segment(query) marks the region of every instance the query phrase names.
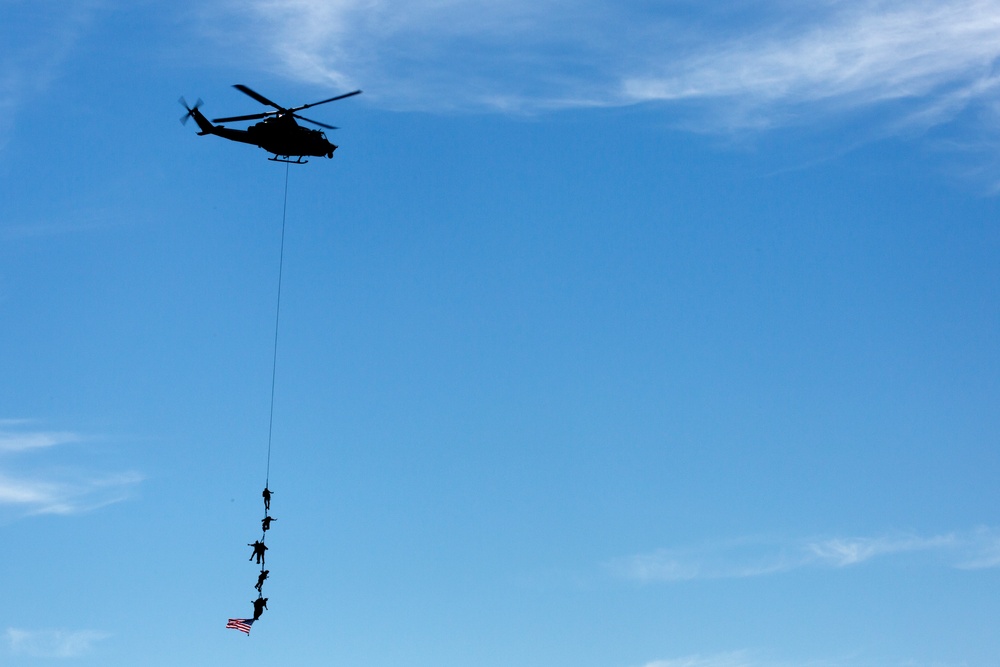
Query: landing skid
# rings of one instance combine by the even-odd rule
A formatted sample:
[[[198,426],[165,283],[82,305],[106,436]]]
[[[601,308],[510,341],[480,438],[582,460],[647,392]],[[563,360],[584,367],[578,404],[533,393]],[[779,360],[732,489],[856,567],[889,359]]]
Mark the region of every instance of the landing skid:
[[[291,160],[289,156],[284,156],[280,157],[276,155],[267,159],[270,161],[283,162],[291,164],[304,164],[308,162],[308,160],[303,160],[304,156],[297,156],[296,160]]]

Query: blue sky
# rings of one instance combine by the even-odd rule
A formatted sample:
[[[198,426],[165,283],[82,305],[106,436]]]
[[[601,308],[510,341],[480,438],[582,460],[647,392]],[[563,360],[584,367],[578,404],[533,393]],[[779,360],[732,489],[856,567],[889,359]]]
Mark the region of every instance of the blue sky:
[[[1000,160],[1000,2],[993,0],[842,2],[573,2],[46,2],[0,0],[0,517],[6,586],[0,612],[0,665],[338,664],[629,667],[990,667],[999,661],[1000,518],[998,511],[1000,368]],[[175,100],[201,98],[209,118],[261,111],[234,83],[295,106],[361,87],[363,95],[311,110],[311,117],[336,125],[337,157],[290,168],[270,476],[276,522],[268,536],[269,608],[249,638],[224,627],[227,617],[250,615],[256,574],[245,545],[258,537],[267,449],[274,316],[285,168],[254,147],[198,135]]]

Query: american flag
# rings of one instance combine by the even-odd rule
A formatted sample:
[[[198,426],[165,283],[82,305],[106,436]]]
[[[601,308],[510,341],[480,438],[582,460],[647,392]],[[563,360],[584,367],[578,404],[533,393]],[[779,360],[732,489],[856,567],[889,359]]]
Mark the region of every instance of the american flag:
[[[254,619],[250,619],[230,618],[227,623],[226,628],[231,629],[236,629],[249,635]]]

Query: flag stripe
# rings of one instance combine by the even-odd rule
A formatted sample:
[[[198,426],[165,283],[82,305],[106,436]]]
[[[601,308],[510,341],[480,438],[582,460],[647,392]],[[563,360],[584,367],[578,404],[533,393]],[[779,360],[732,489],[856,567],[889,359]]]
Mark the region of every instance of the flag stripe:
[[[252,623],[254,622],[254,619],[246,619],[232,618],[228,620],[226,627],[228,629],[236,629],[249,635]]]

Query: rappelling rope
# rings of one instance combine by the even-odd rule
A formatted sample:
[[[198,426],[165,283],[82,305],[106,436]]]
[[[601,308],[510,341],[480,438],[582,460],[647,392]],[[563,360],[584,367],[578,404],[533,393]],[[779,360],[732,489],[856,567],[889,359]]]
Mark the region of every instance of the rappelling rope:
[[[277,348],[280,311],[281,291],[283,264],[283,252],[287,206],[289,164],[286,162],[286,169],[284,189],[281,235],[279,258],[279,268],[273,349],[269,427],[268,434],[267,459],[265,488],[268,487],[273,423],[273,416],[275,385]]]
[[[283,266],[284,241],[286,221],[289,172],[288,162],[286,163],[279,258],[279,265],[272,359],[272,373],[267,455],[266,478],[264,490],[264,516],[262,520],[261,538],[255,543],[247,545],[254,547],[254,553],[250,560],[257,556],[260,567],[260,576],[257,584],[258,598],[254,603],[254,618],[230,618],[226,627],[239,630],[249,636],[251,626],[259,617],[262,609],[258,607],[258,602],[266,609],[267,598],[263,598],[263,584],[267,577],[265,568],[266,534],[273,519],[269,515],[269,503],[270,499],[269,482],[270,459],[272,438],[277,351]]]

